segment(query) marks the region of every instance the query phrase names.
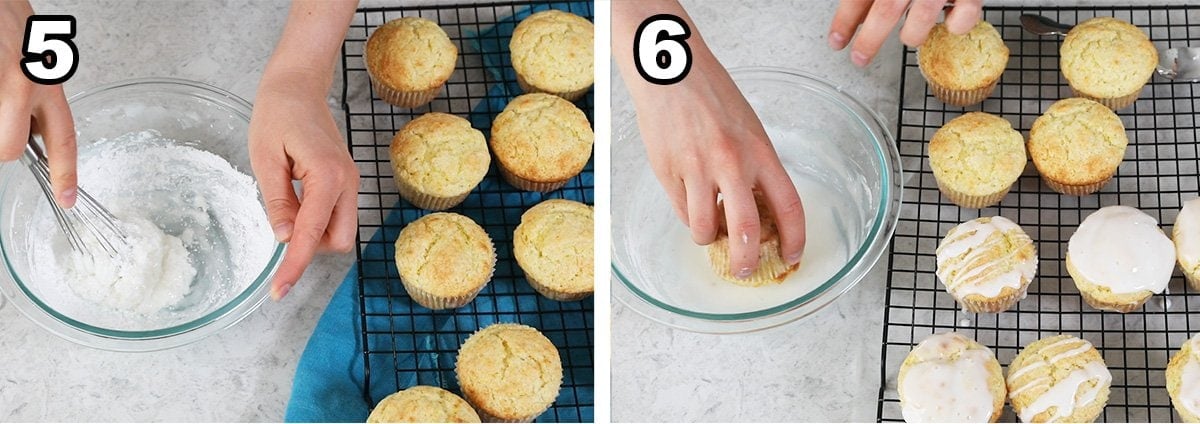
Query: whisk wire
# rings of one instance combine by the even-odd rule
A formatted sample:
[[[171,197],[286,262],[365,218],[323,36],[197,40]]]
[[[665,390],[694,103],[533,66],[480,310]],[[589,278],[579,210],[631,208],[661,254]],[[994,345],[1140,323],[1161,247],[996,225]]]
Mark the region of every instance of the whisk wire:
[[[49,202],[57,223],[65,235],[72,250],[86,254],[93,255],[84,235],[95,240],[95,244],[109,256],[115,258],[127,242],[127,236],[123,228],[118,223],[118,219],[95,199],[81,188],[77,190],[77,203],[72,209],[65,210],[57,204],[50,181],[50,174],[44,153],[31,136],[22,160],[34,175],[38,185]],[[85,231],[80,231],[79,226],[83,226]]]

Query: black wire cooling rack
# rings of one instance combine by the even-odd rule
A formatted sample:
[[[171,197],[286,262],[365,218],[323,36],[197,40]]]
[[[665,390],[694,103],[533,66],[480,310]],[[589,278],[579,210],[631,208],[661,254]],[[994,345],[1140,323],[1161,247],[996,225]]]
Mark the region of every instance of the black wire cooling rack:
[[[593,417],[593,299],[574,302],[557,302],[543,298],[529,286],[512,256],[512,234],[524,211],[546,198],[567,198],[593,204],[593,173],[591,163],[562,189],[546,194],[522,192],[504,183],[493,165],[482,184],[460,205],[450,210],[471,217],[487,231],[497,248],[498,262],[494,278],[470,305],[455,310],[432,311],[415,304],[403,289],[393,261],[395,240],[404,224],[428,213],[400,199],[393,180],[388,148],[393,135],[408,121],[430,111],[447,112],[470,119],[473,126],[489,136],[491,121],[507,101],[521,93],[510,67],[507,38],[518,20],[533,11],[551,7],[570,10],[591,20],[593,7],[587,2],[516,2],[508,3],[397,8],[358,9],[343,47],[343,106],[346,113],[348,145],[361,173],[358,248],[360,326],[364,369],[363,396],[372,407],[385,395],[415,385],[433,385],[461,394],[453,371],[457,350],[470,334],[494,322],[517,322],[537,328],[557,346],[564,366],[564,383],[556,402],[539,421],[591,421]],[[419,16],[438,22],[459,48],[459,59],[454,73],[443,92],[429,105],[413,109],[393,107],[379,99],[373,92],[361,57],[366,39],[376,26],[403,16]],[[576,104],[591,117],[594,97],[590,94]]]
[[[1020,29],[1019,16],[1023,13],[1038,13],[1065,23],[1076,23],[1094,16],[1113,16],[1143,28],[1159,49],[1189,45],[1200,46],[1200,6],[1150,7],[1024,8],[986,8],[984,18],[999,30],[1010,50],[1009,64],[994,95],[980,105],[963,108],[947,106],[929,94],[912,48],[903,52],[898,132],[899,148],[906,173],[903,206],[889,255],[878,420],[902,421],[896,386],[899,365],[912,348],[931,332],[958,331],[991,348],[1006,367],[1022,347],[1040,338],[1067,333],[1087,339],[1099,349],[1113,375],[1111,397],[1101,418],[1105,421],[1158,422],[1178,420],[1166,392],[1164,370],[1170,357],[1194,331],[1200,331],[1200,314],[1188,312],[1200,302],[1176,272],[1169,286],[1169,294],[1154,296],[1142,309],[1126,314],[1098,311],[1084,304],[1063,264],[1067,240],[1085,216],[1101,207],[1116,204],[1134,206],[1156,218],[1168,234],[1182,203],[1198,196],[1198,168],[1197,111],[1200,107],[1200,84],[1172,83],[1155,76],[1134,106],[1118,112],[1131,142],[1115,178],[1098,193],[1082,197],[1060,196],[1041,183],[1031,163],[1007,197],[997,206],[979,210],[959,208],[940,195],[926,157],[926,142],[943,123],[967,111],[981,110],[1004,117],[1026,135],[1034,120],[1055,101],[1072,95],[1058,67],[1059,38],[1032,35]],[[1039,270],[1027,296],[1013,310],[999,314],[965,314],[940,286],[934,274],[936,245],[948,230],[967,219],[1002,214],[1021,225],[1038,244]],[[1013,421],[1015,416],[1008,407],[1002,420]]]

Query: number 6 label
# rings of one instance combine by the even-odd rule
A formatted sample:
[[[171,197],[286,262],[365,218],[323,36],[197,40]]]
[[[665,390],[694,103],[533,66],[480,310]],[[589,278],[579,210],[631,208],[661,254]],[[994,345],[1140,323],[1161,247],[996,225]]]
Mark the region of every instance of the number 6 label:
[[[638,26],[633,47],[634,60],[637,71],[646,81],[661,85],[668,85],[676,83],[684,79],[691,69],[692,53],[685,41],[692,34],[686,23],[677,16],[666,14],[659,14],[650,17]]]
[[[69,15],[33,15],[28,18],[22,46],[23,58],[21,62],[21,70],[33,82],[45,85],[61,84],[67,81],[77,69],[78,49],[71,40],[76,34],[76,22],[74,17]]]

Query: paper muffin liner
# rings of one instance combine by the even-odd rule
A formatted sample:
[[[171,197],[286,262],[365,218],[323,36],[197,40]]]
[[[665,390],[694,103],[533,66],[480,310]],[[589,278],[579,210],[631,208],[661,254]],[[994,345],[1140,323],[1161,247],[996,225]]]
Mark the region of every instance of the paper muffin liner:
[[[560,181],[550,182],[536,182],[522,178],[512,173],[501,163],[499,167],[500,172],[504,179],[511,185],[519,189],[526,191],[543,192],[551,192],[565,186],[574,175]]]
[[[1080,274],[1076,269],[1069,257],[1065,261],[1068,272],[1085,302],[1096,309],[1124,313],[1129,313],[1141,307],[1149,298],[1153,296],[1152,292],[1146,291],[1147,295],[1140,299],[1132,302],[1117,302],[1105,299],[1100,299],[1091,292],[1080,287],[1079,281],[1087,282],[1089,285],[1098,286],[1098,284],[1085,279]]]
[[[777,243],[766,242],[760,245],[759,264],[758,269],[745,279],[738,279],[730,266],[731,257],[727,243],[714,242],[708,246],[709,263],[715,273],[723,279],[737,285],[749,287],[759,287],[774,284],[780,284],[793,272],[798,268],[800,264],[789,266],[781,259]]]
[[[571,292],[558,290],[541,283],[534,278],[526,274],[526,279],[535,290],[543,296],[553,300],[564,302],[568,302],[581,300],[593,295],[594,289],[583,292]]]
[[[475,406],[476,413],[480,416],[482,422],[489,423],[532,423],[536,418],[549,409],[549,405],[546,408],[534,415],[516,418],[514,419],[498,417],[489,413],[485,410]]]
[[[963,193],[949,188],[940,181],[937,181],[938,188],[947,198],[957,205],[964,208],[972,208],[979,209],[997,204],[1007,195],[1011,188],[1011,184],[1005,187],[1000,191],[995,193],[984,195],[972,195]]]
[[[517,75],[517,81],[522,90],[526,93],[542,93],[551,94],[562,98],[570,102],[574,102],[581,98],[586,94],[590,87],[584,87],[583,89],[564,92],[559,92],[543,90],[527,82],[525,78],[518,72]]]
[[[476,298],[478,294],[493,278],[497,261],[497,254],[493,243],[492,252],[492,266],[487,275],[478,286],[470,292],[466,294],[458,296],[438,296],[414,284],[410,284],[409,279],[401,278],[402,284],[411,298],[420,305],[432,310],[456,309],[464,306],[470,303]]]
[[[421,192],[420,190],[408,182],[398,174],[394,178],[400,195],[414,205],[420,208],[432,211],[442,211],[456,206],[466,199],[470,192],[469,190],[459,195],[447,197],[437,196]]]
[[[375,92],[381,100],[398,107],[413,108],[424,105],[432,101],[442,90],[444,83],[428,90],[416,91],[402,91],[393,89],[378,81],[373,76],[370,78]]]
[[[1010,309],[1026,296],[1027,289],[1030,282],[1025,280],[1019,289],[1004,288],[997,297],[988,297],[980,295],[970,295],[963,297],[954,296],[957,301],[961,304],[966,311],[973,313],[999,313],[1004,312]]]
[[[1042,174],[1043,181],[1053,190],[1062,194],[1077,196],[1083,196],[1091,194],[1101,189],[1111,179],[1111,175],[1100,182],[1082,185],[1074,185],[1058,182]]]
[[[991,95],[997,85],[999,77],[986,86],[980,88],[968,90],[958,90],[945,87],[927,79],[930,90],[932,94],[944,103],[954,106],[964,107],[976,104],[983,101]]]
[[[1133,105],[1139,97],[1141,88],[1129,95],[1112,98],[1106,98],[1093,96],[1083,93],[1083,92],[1072,87],[1073,93],[1077,96],[1093,100],[1115,111],[1126,108]]]

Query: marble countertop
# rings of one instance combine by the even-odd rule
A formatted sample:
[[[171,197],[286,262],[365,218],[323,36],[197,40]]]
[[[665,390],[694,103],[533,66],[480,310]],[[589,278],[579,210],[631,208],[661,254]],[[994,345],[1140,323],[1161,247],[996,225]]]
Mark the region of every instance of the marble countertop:
[[[708,335],[676,330],[647,319],[615,300],[612,304],[612,420],[617,421],[712,421],[723,422],[760,421],[875,421],[878,407],[883,306],[886,289],[886,253],[860,283],[832,304],[804,320],[761,332],[739,335]],[[892,131],[896,128],[899,90],[901,44],[892,36],[869,67],[860,69],[851,64],[847,52],[833,52],[827,45],[826,36],[837,2],[803,2],[787,1],[723,2],[683,0],[685,7],[706,42],[725,66],[775,66],[800,70],[823,77],[855,97],[884,117]],[[613,68],[613,126],[621,125],[621,116],[633,116],[625,85]],[[1050,2],[1023,1],[988,1],[988,5],[1036,5]],[[1116,4],[1112,1],[1096,2],[1062,1],[1053,3],[1058,6]],[[613,164],[613,173],[624,172],[619,164]]]

